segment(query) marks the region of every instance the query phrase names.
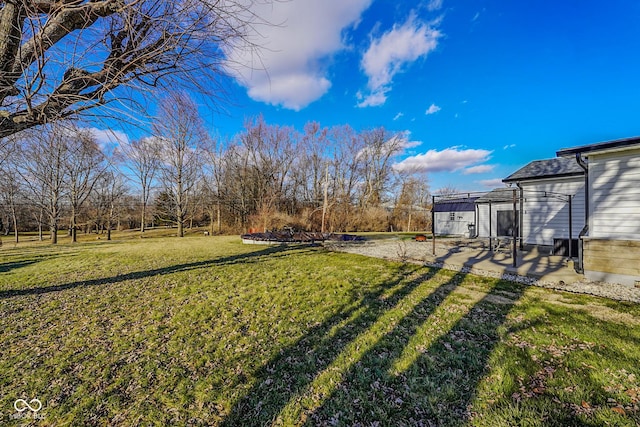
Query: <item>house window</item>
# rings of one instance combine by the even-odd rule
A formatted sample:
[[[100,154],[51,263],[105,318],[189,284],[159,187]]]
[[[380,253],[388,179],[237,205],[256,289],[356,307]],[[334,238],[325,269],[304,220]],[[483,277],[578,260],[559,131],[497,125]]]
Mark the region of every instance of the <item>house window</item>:
[[[455,212],[450,212],[449,215],[449,219],[450,221],[454,221],[455,219]]]

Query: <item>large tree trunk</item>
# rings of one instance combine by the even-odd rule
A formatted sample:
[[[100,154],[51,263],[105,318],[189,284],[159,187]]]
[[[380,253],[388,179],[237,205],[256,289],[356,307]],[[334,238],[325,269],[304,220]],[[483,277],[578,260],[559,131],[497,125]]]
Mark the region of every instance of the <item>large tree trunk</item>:
[[[141,222],[140,230],[142,234],[143,233],[145,232],[145,225],[146,209],[146,205],[144,202],[142,205]]]
[[[107,225],[107,240],[110,241],[111,239],[112,220],[113,214],[114,209],[113,204],[111,204],[109,214],[108,212]]]
[[[178,224],[177,222],[178,230],[178,237],[184,237],[184,228],[183,223],[181,219],[178,219]]]
[[[219,202],[217,205],[217,230],[219,234],[221,231],[221,207]]]
[[[71,219],[70,235],[72,244],[77,242],[77,212],[75,206],[72,206]]]
[[[55,222],[50,225],[50,229],[51,243],[53,244],[57,244],[58,242],[57,234],[58,230],[57,225]]]
[[[19,236],[17,220],[17,216],[15,212],[16,211],[12,212],[13,220],[14,232],[15,238],[15,242],[16,244],[19,243]]]

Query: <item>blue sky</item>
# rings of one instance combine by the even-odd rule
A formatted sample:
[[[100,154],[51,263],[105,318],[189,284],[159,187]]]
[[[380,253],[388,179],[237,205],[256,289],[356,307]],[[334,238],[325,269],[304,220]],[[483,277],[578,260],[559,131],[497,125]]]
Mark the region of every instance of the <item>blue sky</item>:
[[[301,130],[307,121],[316,121],[325,126],[348,124],[358,130],[382,126],[392,131],[405,132],[412,143],[398,160],[398,168],[414,168],[427,173],[433,191],[448,185],[462,191],[488,190],[529,161],[553,157],[559,148],[640,135],[640,3],[636,0],[611,0],[607,2],[588,0],[434,0],[403,2],[384,0],[292,0],[256,6],[255,12],[277,25],[259,27],[254,40],[265,47],[258,60],[242,51],[229,51],[229,60],[253,67],[235,67],[227,83],[231,103],[224,106],[226,113],[205,114],[213,134],[232,136],[241,131],[245,120],[261,113],[270,124],[291,125]]]

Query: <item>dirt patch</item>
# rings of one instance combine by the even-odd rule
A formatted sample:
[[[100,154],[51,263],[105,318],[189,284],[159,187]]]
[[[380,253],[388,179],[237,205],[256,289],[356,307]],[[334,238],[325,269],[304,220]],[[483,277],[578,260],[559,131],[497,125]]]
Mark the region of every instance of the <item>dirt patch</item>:
[[[550,303],[560,306],[577,310],[583,310],[589,313],[593,317],[600,320],[614,322],[624,325],[632,325],[636,326],[640,325],[640,319],[631,314],[617,311],[609,307],[597,304],[578,302],[572,302],[564,297],[562,294],[550,293],[546,293],[544,296],[544,300]]]
[[[474,301],[478,301],[484,298],[485,301],[495,304],[511,305],[515,303],[516,298],[512,299],[502,295],[495,293],[489,293],[478,291],[464,287],[458,287],[455,292],[461,294],[471,297]]]

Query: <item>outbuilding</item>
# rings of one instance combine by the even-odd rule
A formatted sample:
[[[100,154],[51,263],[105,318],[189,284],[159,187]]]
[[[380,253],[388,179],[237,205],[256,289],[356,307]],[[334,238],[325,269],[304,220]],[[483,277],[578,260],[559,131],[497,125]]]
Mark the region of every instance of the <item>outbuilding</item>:
[[[457,196],[453,197],[445,196],[437,196],[434,198],[433,211],[433,231],[435,235],[444,236],[456,236],[473,237],[475,234],[476,212],[475,202],[478,197],[463,197]]]

